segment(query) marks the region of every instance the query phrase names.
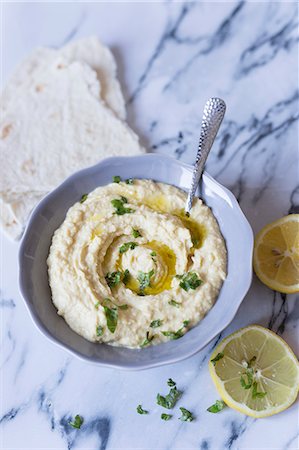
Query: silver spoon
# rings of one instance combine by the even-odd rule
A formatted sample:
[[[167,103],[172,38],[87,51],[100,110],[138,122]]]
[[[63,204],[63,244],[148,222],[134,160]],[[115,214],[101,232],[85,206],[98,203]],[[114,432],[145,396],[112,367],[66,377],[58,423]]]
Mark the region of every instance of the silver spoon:
[[[192,176],[191,186],[189,191],[185,209],[185,214],[189,217],[193,202],[193,201],[197,187],[202,175],[206,161],[216,136],[226,111],[226,104],[221,98],[210,98],[206,103],[204,109],[201,127],[201,130],[197,155]]]

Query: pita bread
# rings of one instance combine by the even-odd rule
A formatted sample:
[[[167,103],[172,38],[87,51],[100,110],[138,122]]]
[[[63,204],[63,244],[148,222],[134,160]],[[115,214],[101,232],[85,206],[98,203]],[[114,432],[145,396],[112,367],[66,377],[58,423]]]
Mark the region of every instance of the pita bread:
[[[116,63],[110,50],[106,47],[95,37],[89,37],[76,41],[72,42],[58,50],[49,48],[38,48],[21,63],[18,67],[6,86],[3,93],[4,105],[17,95],[19,90],[29,89],[33,84],[37,84],[40,76],[53,62],[61,57],[69,63],[76,61],[85,62],[96,72],[100,85],[100,90],[99,94],[108,107],[121,119],[125,120],[126,116],[125,103],[117,77]]]
[[[21,74],[16,75],[10,83],[1,100],[3,113],[0,124],[0,165],[2,172],[0,183],[0,200],[2,204],[1,225],[11,237],[16,238],[21,234],[30,212],[38,200],[64,180],[70,174],[85,167],[95,164],[105,157],[115,155],[128,155],[144,152],[135,133],[105,105],[112,101],[113,95],[107,97],[107,93],[112,91],[113,87],[106,84],[104,91],[95,71],[83,61],[70,61],[71,57],[58,56],[52,58],[52,51],[47,51],[51,56],[44,59],[44,51],[41,52],[43,61],[35,64],[34,59],[27,59],[24,79],[28,76],[30,80],[24,80]],[[106,91],[106,103],[100,97]],[[13,83],[17,88],[13,96]]]

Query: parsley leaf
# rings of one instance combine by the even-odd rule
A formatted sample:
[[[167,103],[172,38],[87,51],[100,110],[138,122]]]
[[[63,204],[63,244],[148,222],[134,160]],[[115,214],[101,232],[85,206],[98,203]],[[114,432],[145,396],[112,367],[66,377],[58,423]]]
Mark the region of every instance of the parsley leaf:
[[[253,384],[253,370],[252,368],[248,368],[244,374],[247,378],[247,381],[241,374],[240,380],[241,386],[246,390],[251,388]]]
[[[99,326],[96,327],[96,335],[99,337],[103,335],[104,329],[103,327],[99,325]]]
[[[128,269],[126,269],[123,274],[123,280],[122,280],[125,285],[128,283],[130,275],[130,273]]]
[[[104,306],[105,315],[106,315],[107,326],[110,332],[113,333],[115,332],[117,326],[118,318],[118,310],[116,307],[112,308],[110,308],[106,306]]]
[[[161,419],[167,421],[171,419],[172,417],[172,415],[170,414],[162,413],[161,415]]]
[[[176,279],[177,278],[181,280],[179,284],[180,287],[186,291],[189,291],[190,289],[194,290],[202,284],[202,280],[199,279],[197,274],[194,272],[187,272],[186,274],[180,275],[176,275]]]
[[[155,257],[157,255],[155,251],[153,251],[149,254],[153,257]]]
[[[168,386],[172,387],[176,385],[176,381],[175,383],[170,377],[167,382]]]
[[[184,408],[185,407],[180,407],[181,413],[182,411],[182,416],[180,418],[181,422],[182,421],[190,422],[194,420],[194,418],[191,412]]]
[[[108,273],[105,277],[105,278],[109,287],[114,287],[121,282],[122,275],[121,271],[114,271],[116,272]]]
[[[73,428],[80,429],[82,424],[83,424],[84,420],[82,416],[78,415],[76,415],[74,420],[72,423],[70,420],[69,425],[71,425]]]
[[[255,382],[257,381],[253,382],[252,389],[252,397],[253,399],[257,398],[261,398],[266,397],[264,396],[268,393],[266,392],[258,392],[257,389],[257,382]]]
[[[83,194],[80,200],[80,202],[81,204],[85,202],[88,196],[88,194],[86,193],[84,194]]]
[[[133,185],[134,183],[134,179],[130,178],[128,179],[126,179],[125,183],[128,185]]]
[[[217,361],[218,361],[224,357],[224,354],[221,352],[217,354],[215,358],[214,358],[209,361],[215,366]]]
[[[151,328],[155,328],[160,327],[163,323],[163,321],[159,319],[152,321],[150,325]]]
[[[141,405],[138,405],[136,409],[139,415],[140,414],[146,414],[150,413],[148,411],[143,409]]]
[[[170,305],[178,308],[181,307],[181,303],[179,303],[177,302],[172,299],[167,303]]]
[[[138,246],[138,244],[134,242],[129,242],[122,244],[119,248],[119,253],[122,254],[129,250],[130,248],[131,250],[135,249],[136,246]]]
[[[121,179],[121,177],[119,176],[113,176],[113,182],[116,183],[120,183]]]
[[[183,331],[185,327],[189,324],[189,320],[187,320],[183,322],[183,327],[182,327],[178,330],[176,332],[172,331],[162,331],[162,334],[167,337],[170,337],[171,340],[175,340],[181,338],[183,335]]]
[[[221,411],[222,409],[226,407],[226,404],[221,400],[216,400],[216,402],[207,409],[207,411],[213,413],[217,413]]]
[[[151,271],[147,273],[140,271],[138,272],[137,279],[139,281],[140,287],[140,291],[143,292],[146,287],[150,286],[150,279],[154,274],[154,270],[151,270]]]
[[[154,339],[155,335],[151,335],[153,336],[149,337],[149,332],[147,332],[146,335],[146,337],[142,344],[139,346],[142,348],[148,346],[153,339]]]
[[[142,236],[138,229],[132,228],[132,234],[134,238],[142,237]]]
[[[121,198],[119,199],[115,199],[111,200],[111,203],[115,210],[114,214],[121,215],[123,215],[127,213],[133,213],[134,211],[134,210],[130,208],[127,208],[123,205],[128,202],[127,201],[126,197],[121,196]]]
[[[170,391],[165,397],[159,394],[157,394],[157,399],[156,397],[157,403],[157,404],[163,407],[168,409],[172,409],[175,405],[178,400],[181,396],[182,392],[178,391],[176,387],[174,387],[170,389]]]

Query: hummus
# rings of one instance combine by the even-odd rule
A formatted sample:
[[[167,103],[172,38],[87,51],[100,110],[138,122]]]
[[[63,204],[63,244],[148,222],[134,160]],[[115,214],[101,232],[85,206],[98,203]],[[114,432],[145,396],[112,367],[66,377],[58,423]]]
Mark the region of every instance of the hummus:
[[[95,189],[70,208],[63,223],[54,235],[48,259],[49,279],[54,304],[71,328],[77,333],[90,341],[133,348],[144,347],[180,337],[201,320],[214,304],[226,274],[226,248],[216,220],[211,211],[200,199],[195,199],[189,219],[184,214],[186,193],[172,186],[147,180],[133,180],[119,181],[119,177],[114,177],[116,182]]]

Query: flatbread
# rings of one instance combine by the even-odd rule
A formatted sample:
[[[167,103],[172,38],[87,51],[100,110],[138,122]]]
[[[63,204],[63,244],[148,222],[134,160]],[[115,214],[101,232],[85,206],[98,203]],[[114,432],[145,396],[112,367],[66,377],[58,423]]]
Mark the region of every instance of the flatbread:
[[[140,145],[136,134],[107,106],[108,100],[106,95],[106,101],[101,99],[102,87],[95,71],[83,61],[70,62],[71,57],[59,55],[55,58],[51,57],[33,68],[33,59],[28,63],[24,78],[29,71],[31,80],[28,84],[19,73],[14,79],[16,91],[12,96],[12,81],[1,98],[2,114],[0,125],[0,165],[2,173],[0,184],[0,200],[2,204],[1,226],[13,238],[20,237],[31,210],[38,200],[64,180],[70,174],[87,166],[93,165],[105,157],[115,155],[131,155],[145,151]],[[106,92],[114,90],[105,86]],[[111,93],[109,102],[114,97]]]
[[[120,84],[117,78],[117,70],[114,58],[110,50],[106,47],[95,37],[88,37],[70,43],[59,49],[43,48],[39,48],[35,50],[19,65],[7,84],[3,93],[3,99],[4,105],[17,95],[19,90],[29,89],[34,84],[38,84],[38,80],[41,74],[47,70],[48,66],[61,57],[69,63],[76,61],[85,62],[95,71],[100,84],[100,90],[99,95],[109,108],[121,119],[126,120],[126,115],[125,102],[121,90]]]

